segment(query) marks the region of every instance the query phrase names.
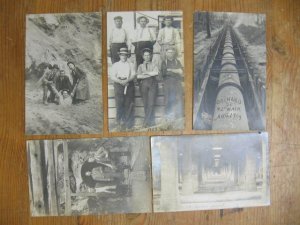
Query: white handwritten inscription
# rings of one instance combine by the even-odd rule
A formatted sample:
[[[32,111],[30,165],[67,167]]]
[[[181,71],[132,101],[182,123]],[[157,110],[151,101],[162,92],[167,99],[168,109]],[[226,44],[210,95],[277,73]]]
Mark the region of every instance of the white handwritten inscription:
[[[214,118],[215,120],[220,119],[230,119],[238,121],[242,119],[241,113],[241,107],[242,101],[240,98],[236,97],[223,97],[225,98],[220,98],[216,100],[216,113],[218,113],[214,115],[218,115]]]

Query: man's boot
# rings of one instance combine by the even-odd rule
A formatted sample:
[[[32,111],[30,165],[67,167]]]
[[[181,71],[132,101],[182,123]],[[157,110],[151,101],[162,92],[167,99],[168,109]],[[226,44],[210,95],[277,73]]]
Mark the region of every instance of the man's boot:
[[[47,95],[46,97],[44,96],[43,96],[43,103],[44,105],[48,105],[47,99]]]

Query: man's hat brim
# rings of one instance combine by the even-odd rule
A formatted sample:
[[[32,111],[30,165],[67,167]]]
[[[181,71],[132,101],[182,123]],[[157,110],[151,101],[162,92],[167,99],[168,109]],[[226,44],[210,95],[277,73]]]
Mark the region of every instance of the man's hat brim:
[[[124,19],[120,16],[116,16],[115,18],[114,16],[114,20],[122,20]]]
[[[165,16],[163,20],[164,20],[164,21],[168,19],[172,21],[174,21],[174,18],[171,16]]]
[[[129,55],[131,53],[127,52],[118,52],[119,55]]]
[[[137,18],[137,22],[139,23],[142,18],[146,19],[146,23],[149,23],[149,19],[145,16],[141,16]]]
[[[152,54],[154,52],[149,48],[145,48],[140,51],[143,53],[148,52]]]

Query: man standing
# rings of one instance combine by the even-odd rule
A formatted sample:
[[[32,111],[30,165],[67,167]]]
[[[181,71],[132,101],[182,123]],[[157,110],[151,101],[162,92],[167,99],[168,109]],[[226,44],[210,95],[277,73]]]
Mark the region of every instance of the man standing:
[[[120,59],[118,53],[121,48],[128,48],[130,52],[130,45],[128,35],[125,29],[123,27],[122,29],[123,19],[121,16],[117,16],[115,17],[114,18],[115,28],[113,28],[110,35],[108,39],[109,48],[112,64],[113,64],[119,61]]]
[[[140,26],[141,27],[136,29],[133,38],[132,43],[135,47],[135,52],[137,68],[140,64],[144,63],[143,62],[143,54],[142,50],[145,48],[151,49],[152,52],[154,43],[155,45],[156,37],[153,31],[148,27],[145,26],[149,23],[149,19],[148,18],[144,16],[141,16],[137,18],[137,24],[138,22]]]
[[[132,128],[134,121],[134,85],[133,81],[136,75],[133,64],[127,61],[129,53],[127,48],[121,48],[119,52],[120,61],[113,64],[110,75],[111,80],[114,81],[114,88],[116,107],[116,122],[119,130],[128,129]]]
[[[73,99],[73,104],[76,104],[84,101],[90,99],[90,95],[89,84],[86,73],[75,65],[73,62],[69,61],[67,64],[71,72],[71,75],[73,79],[73,85],[72,89],[71,96]]]
[[[172,47],[166,48],[166,60],[162,61],[161,70],[163,81],[164,87],[165,109],[165,114],[168,119],[173,119],[183,117],[183,92],[181,83],[183,78],[183,69],[182,65],[175,55],[177,51]]]
[[[143,101],[144,107],[145,116],[143,124],[143,127],[147,127],[155,125],[154,116],[154,110],[158,87],[157,76],[159,72],[157,66],[151,61],[152,59],[152,50],[146,47],[143,51],[143,57],[144,61],[143,64],[139,65],[137,73],[137,78],[139,82],[139,86]]]
[[[81,176],[83,181],[88,187],[93,188],[97,188],[97,184],[100,186],[106,186],[106,189],[101,190],[109,193],[111,189],[115,190],[117,185],[121,184],[120,183],[124,178],[123,174],[116,169],[111,163],[107,162],[98,162],[94,159],[90,158],[84,162],[81,168]]]
[[[51,68],[50,66],[50,71],[46,72],[42,79],[43,93],[43,103],[46,105],[48,105],[48,89],[50,92],[50,97],[51,95],[55,96],[51,99],[49,98],[50,101],[53,101],[55,97],[59,98],[59,94],[55,86],[55,81],[58,75],[59,68],[57,64],[54,64]]]
[[[176,50],[177,54],[180,54],[181,52],[181,46],[180,35],[177,29],[175,29],[172,25],[173,21],[173,17],[171,16],[165,16],[164,19],[164,23],[165,27],[159,30],[157,41],[160,44],[161,48],[161,56],[162,60],[165,60],[166,54],[166,49],[170,47],[174,47]]]

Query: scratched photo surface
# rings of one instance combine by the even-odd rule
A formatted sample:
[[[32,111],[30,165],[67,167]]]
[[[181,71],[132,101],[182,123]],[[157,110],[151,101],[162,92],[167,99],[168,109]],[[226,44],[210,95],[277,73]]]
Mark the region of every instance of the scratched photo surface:
[[[265,206],[270,204],[269,183],[269,167],[268,138],[267,133],[261,133],[214,135],[163,136],[151,137],[152,167],[153,193],[153,207],[155,212],[185,211],[215,209],[252,207],[255,206]]]
[[[95,134],[102,133],[103,121],[102,96],[102,78],[101,74],[102,66],[102,51],[101,47],[102,23],[101,14],[96,12],[86,13],[30,14],[26,16],[26,38],[25,61],[25,131],[27,135],[70,134]]]
[[[181,11],[134,11],[126,12],[107,12],[107,42],[108,84],[108,108],[109,132],[128,131],[153,131],[176,130],[184,129],[184,70],[183,19]]]
[[[122,213],[138,213],[151,212],[152,208],[152,202],[150,158],[150,145],[148,137],[117,138],[60,140],[36,140],[27,142],[28,169],[29,179],[30,207],[32,216],[53,216]]]
[[[200,130],[237,130],[241,131],[254,130],[265,130],[266,92],[266,18],[264,14],[235,13],[217,12],[194,12],[194,86],[193,129]]]

